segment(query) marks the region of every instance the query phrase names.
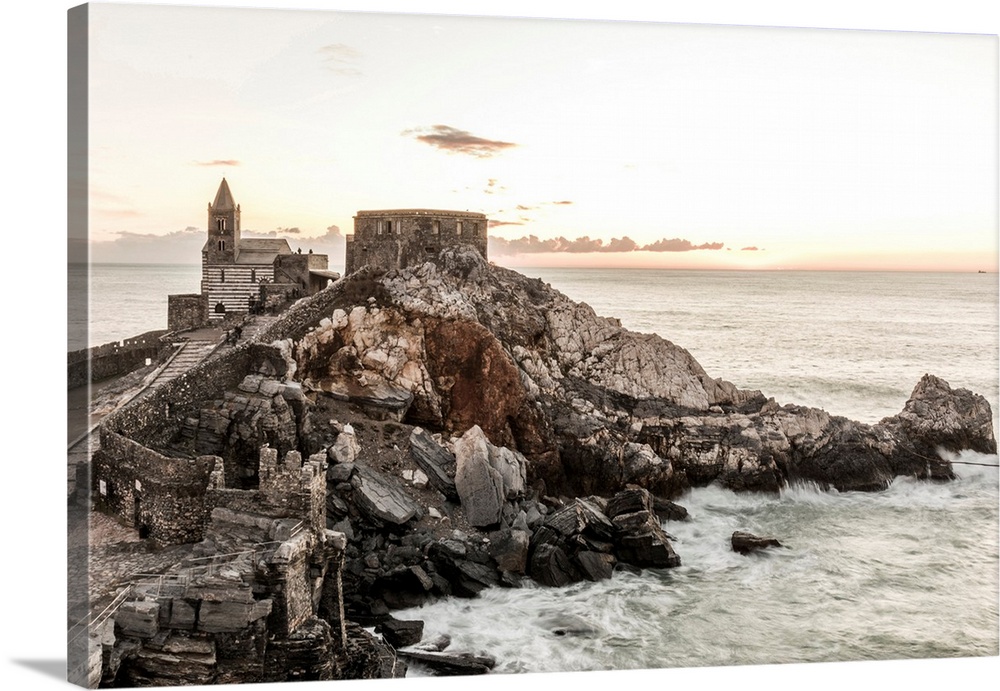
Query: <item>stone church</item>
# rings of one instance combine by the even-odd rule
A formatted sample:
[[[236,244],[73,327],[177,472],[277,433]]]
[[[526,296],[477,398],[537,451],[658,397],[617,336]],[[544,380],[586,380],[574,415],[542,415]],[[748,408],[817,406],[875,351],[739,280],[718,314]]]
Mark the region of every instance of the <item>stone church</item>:
[[[339,273],[328,271],[328,257],[324,254],[294,252],[284,238],[243,238],[241,234],[241,207],[235,201],[227,181],[223,178],[213,201],[208,204],[207,237],[202,253],[201,294],[168,296],[168,329],[175,330],[198,327],[207,323],[220,321],[231,315],[273,309],[286,302],[317,292],[339,277]]]

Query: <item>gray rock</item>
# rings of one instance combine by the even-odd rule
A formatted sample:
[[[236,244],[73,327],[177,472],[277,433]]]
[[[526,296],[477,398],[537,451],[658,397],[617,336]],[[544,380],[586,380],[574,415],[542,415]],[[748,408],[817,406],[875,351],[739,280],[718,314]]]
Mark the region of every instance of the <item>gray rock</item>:
[[[455,484],[467,519],[471,525],[478,527],[488,527],[499,523],[505,498],[503,477],[499,471],[491,465],[488,443],[479,426],[474,426],[455,442],[456,466]]]
[[[355,502],[359,510],[370,520],[395,525],[402,525],[421,513],[421,507],[409,498],[401,487],[393,480],[366,466],[357,465],[350,484],[355,488]]]
[[[456,460],[453,454],[436,442],[431,435],[421,428],[417,427],[412,430],[409,441],[411,456],[416,463],[427,476],[430,485],[445,495],[447,498],[457,500],[459,496],[455,484]]]

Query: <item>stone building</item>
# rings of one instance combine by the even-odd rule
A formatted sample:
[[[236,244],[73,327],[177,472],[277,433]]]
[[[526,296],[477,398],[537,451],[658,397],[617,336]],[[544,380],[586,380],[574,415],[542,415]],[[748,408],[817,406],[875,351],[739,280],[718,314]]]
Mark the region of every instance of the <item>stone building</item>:
[[[473,246],[487,259],[487,217],[482,213],[425,209],[359,210],[354,218],[354,234],[347,236],[345,273],[350,273],[365,265],[385,269],[395,269],[421,264],[444,248],[461,244]]]
[[[241,206],[235,202],[227,181],[223,177],[213,202],[208,204],[207,240],[202,250],[201,293],[169,296],[168,311],[168,329],[179,330],[197,327],[233,314],[244,314],[258,308],[273,308],[288,300],[313,294],[340,276],[328,270],[328,256],[323,254],[294,252],[284,238],[243,238],[241,234]]]

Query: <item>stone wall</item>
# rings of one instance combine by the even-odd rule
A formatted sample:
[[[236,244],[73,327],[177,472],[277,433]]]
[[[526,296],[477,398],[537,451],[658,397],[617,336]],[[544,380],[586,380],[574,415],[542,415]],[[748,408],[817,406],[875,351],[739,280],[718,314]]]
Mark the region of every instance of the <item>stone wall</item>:
[[[93,454],[91,475],[94,504],[99,510],[116,515],[126,524],[137,529],[142,537],[147,537],[160,545],[194,542],[202,538],[208,519],[209,508],[204,500],[210,473],[217,459],[207,456],[191,459],[167,457],[115,432],[102,430],[100,451]]]
[[[168,296],[168,330],[173,331],[180,331],[198,328],[208,323],[208,301],[206,296],[202,294],[176,294]]]
[[[147,358],[154,362],[168,347],[160,341],[160,337],[166,334],[168,330],[154,330],[117,342],[113,342],[90,348],[68,352],[68,388],[71,389],[114,376],[124,374],[144,365]]]
[[[396,269],[419,265],[435,257],[443,248],[458,245],[468,245],[476,248],[483,257],[487,259],[487,219],[484,214],[458,211],[419,209],[359,211],[354,218],[354,234],[347,237],[345,274],[349,274],[365,265],[385,270]]]

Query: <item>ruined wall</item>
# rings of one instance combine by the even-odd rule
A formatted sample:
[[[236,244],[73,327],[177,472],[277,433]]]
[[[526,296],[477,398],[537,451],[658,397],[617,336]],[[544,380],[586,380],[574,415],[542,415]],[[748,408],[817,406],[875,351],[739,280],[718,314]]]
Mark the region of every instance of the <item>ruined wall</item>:
[[[168,296],[168,330],[173,331],[179,331],[197,328],[205,325],[208,321],[208,301],[206,296],[202,294],[177,294]]]
[[[137,529],[142,537],[147,537],[161,545],[194,542],[201,539],[208,519],[208,508],[204,499],[210,473],[215,463],[214,456],[189,459],[168,457],[114,432],[102,430],[100,451],[93,455],[91,476],[95,508],[118,516],[124,523]]]
[[[117,342],[113,342],[90,348],[68,352],[68,388],[70,389],[129,372],[145,364],[147,358],[154,361],[168,348],[159,340],[168,330],[154,330]]]
[[[468,245],[477,249],[483,257],[487,259],[487,219],[484,214],[458,211],[419,209],[359,211],[354,218],[354,234],[347,236],[345,275],[366,265],[386,270],[419,265],[436,256],[443,248],[458,245]]]

